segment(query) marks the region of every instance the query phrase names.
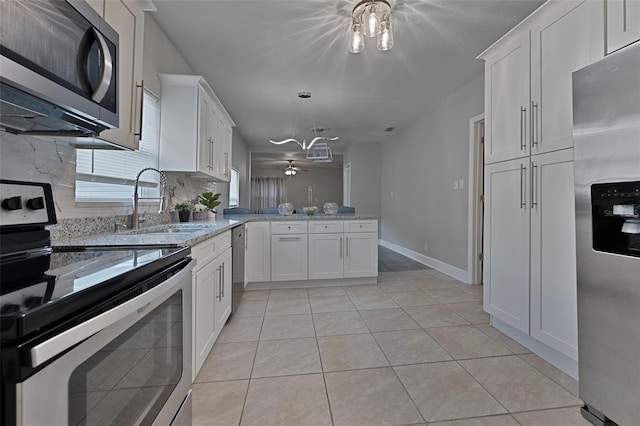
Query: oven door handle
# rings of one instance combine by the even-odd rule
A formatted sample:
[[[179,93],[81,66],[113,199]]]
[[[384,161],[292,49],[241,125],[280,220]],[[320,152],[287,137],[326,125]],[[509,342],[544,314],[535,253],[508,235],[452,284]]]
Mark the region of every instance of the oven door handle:
[[[189,278],[189,285],[191,285],[190,275],[195,262],[191,261],[181,270],[163,283],[136,297],[106,312],[88,320],[57,335],[46,341],[35,346],[30,350],[31,366],[35,368],[94,335],[120,320],[136,312],[141,318],[163,301],[163,296],[175,292],[176,288],[181,287],[185,279]]]

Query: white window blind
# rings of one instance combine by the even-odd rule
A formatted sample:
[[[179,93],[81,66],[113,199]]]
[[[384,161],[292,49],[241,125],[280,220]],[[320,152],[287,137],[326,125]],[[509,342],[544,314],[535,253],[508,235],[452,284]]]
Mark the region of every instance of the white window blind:
[[[146,167],[158,168],[160,116],[160,103],[158,98],[149,92],[145,91],[143,100],[142,133],[138,151],[77,150],[76,165],[76,201],[91,202],[127,202],[132,200],[135,179],[139,171]],[[158,183],[159,179],[157,173],[147,172],[140,177],[142,187],[141,192],[141,197],[159,197]]]
[[[229,190],[229,207],[239,207],[239,171],[233,168],[232,167],[231,172]]]

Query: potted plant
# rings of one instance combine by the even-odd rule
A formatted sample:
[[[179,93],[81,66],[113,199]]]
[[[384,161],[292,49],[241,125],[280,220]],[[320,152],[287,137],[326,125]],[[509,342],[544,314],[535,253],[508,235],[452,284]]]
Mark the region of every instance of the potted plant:
[[[200,204],[204,205],[209,211],[209,219],[215,219],[215,212],[216,214],[215,208],[222,203],[218,200],[221,194],[219,193],[205,192],[201,195],[197,197]]]
[[[192,217],[193,221],[203,221],[207,220],[207,216],[209,211],[207,207],[200,203],[196,202],[193,204]]]
[[[193,207],[192,203],[188,202],[182,202],[175,205],[174,208],[178,213],[180,222],[188,222],[190,218],[191,212],[193,208]]]

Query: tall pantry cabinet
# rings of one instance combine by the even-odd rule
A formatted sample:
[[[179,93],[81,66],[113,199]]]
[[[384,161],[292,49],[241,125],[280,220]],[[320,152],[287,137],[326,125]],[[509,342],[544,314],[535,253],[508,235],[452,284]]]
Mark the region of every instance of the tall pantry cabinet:
[[[528,338],[532,338],[571,360],[577,360],[577,307],[575,264],[575,245],[571,73],[604,56],[603,35],[604,18],[602,2],[589,0],[573,1],[552,0],[544,5],[481,55],[485,62],[485,176],[484,309],[496,319],[502,321]]]

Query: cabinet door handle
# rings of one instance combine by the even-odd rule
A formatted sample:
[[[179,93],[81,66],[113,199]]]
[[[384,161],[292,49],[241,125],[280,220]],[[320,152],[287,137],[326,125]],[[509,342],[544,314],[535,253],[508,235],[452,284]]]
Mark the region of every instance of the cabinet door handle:
[[[526,108],[523,106],[521,106],[520,117],[520,139],[521,137],[520,145],[520,149],[522,150],[526,150]]]
[[[531,209],[538,206],[538,196],[536,188],[537,170],[538,166],[533,162],[532,161],[531,174]]]
[[[538,146],[538,138],[539,134],[538,129],[538,105],[533,99],[531,102],[531,144],[532,148]]]
[[[213,169],[214,169],[214,142],[213,138],[210,138],[210,164],[211,164],[210,168]]]
[[[349,237],[346,237],[346,256],[344,257],[349,257],[349,247],[350,241]]]
[[[143,108],[144,86],[144,81],[142,80],[140,84],[136,84],[136,92],[139,88],[140,92],[140,96],[135,98],[135,100],[140,103],[134,106],[134,117],[133,123],[135,129],[134,132],[134,141],[137,137],[138,141],[141,139],[143,123],[142,117],[143,113]],[[139,111],[136,115],[135,110]]]
[[[526,169],[526,165],[525,167],[522,163],[520,169],[520,208],[526,208],[526,202],[525,191],[524,184],[525,186]]]
[[[280,237],[279,236],[278,241],[298,241],[302,238],[298,237]]]
[[[343,256],[343,239],[344,238],[340,237],[340,244],[339,255],[341,259]]]
[[[221,271],[222,267],[218,268],[217,267],[218,277],[218,296],[216,297],[220,302],[222,299],[222,288],[221,284],[222,280],[222,276]]]
[[[244,233],[245,241],[245,251],[248,250],[248,229],[249,228],[245,229],[245,235]]]
[[[221,285],[220,283],[221,291],[221,297],[222,299],[225,295],[225,291],[224,293],[225,287],[225,267],[224,269],[225,264],[223,262],[221,265],[221,274],[220,272],[221,278]]]

